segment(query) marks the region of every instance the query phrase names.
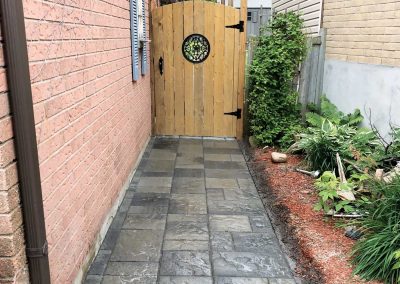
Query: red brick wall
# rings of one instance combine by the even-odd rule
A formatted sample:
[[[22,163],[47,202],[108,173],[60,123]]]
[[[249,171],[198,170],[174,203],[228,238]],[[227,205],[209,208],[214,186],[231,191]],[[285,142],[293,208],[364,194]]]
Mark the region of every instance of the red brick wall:
[[[0,34],[0,283],[23,283],[27,281],[26,261],[22,221],[22,217],[18,187],[18,181],[15,157],[14,149],[12,125],[7,89],[6,73],[3,49],[4,43]]]
[[[141,151],[150,134],[151,125],[151,108],[150,79],[149,75],[141,77],[138,82],[132,82],[130,24],[129,0],[23,0],[28,45],[37,137],[47,233],[48,240],[51,276],[53,283],[69,283],[74,280],[85,259],[92,248],[106,215],[110,210],[134,166]]]

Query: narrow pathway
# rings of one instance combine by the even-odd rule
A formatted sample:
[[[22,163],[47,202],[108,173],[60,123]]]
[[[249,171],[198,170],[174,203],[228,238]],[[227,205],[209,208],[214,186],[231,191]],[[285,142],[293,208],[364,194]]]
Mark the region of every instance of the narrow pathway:
[[[291,284],[295,282],[264,209],[237,142],[233,140],[227,141],[223,140],[155,138],[150,143],[98,254],[90,268],[85,283],[182,283],[205,284],[211,283],[226,284],[263,284]]]

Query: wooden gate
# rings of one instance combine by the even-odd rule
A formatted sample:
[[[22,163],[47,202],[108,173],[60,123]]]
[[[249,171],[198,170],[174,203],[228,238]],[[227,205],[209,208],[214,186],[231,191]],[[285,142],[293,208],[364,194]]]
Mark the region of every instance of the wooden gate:
[[[242,137],[243,121],[241,114],[243,107],[244,89],[246,12],[245,8],[240,10],[232,7],[210,2],[194,0],[175,3],[156,8],[152,14],[152,47],[153,109],[154,125],[153,132],[157,135],[177,135],[200,136],[233,137]]]

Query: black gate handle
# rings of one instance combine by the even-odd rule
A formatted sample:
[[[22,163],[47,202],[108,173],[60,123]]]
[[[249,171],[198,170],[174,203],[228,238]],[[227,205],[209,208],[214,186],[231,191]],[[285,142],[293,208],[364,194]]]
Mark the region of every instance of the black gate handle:
[[[159,60],[159,67],[160,75],[163,75],[164,63],[164,61],[162,57],[160,57]]]

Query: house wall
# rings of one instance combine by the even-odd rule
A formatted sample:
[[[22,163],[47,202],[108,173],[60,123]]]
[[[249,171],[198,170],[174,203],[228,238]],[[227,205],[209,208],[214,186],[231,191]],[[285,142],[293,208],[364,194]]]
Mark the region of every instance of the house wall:
[[[389,131],[389,121],[400,126],[400,118],[395,113],[400,107],[400,5],[399,1],[377,0],[348,0],[344,1],[332,0],[324,0],[324,8],[323,27],[327,29],[326,55],[324,81],[324,93],[337,105],[344,111],[350,112],[355,108],[360,108],[366,117],[371,109],[371,120],[385,136]]]
[[[310,36],[316,36],[319,34],[320,26],[321,12],[322,4],[322,0],[272,0],[272,7],[274,12],[297,11],[299,12],[304,20],[305,32]]]
[[[26,283],[28,278],[25,252],[22,219],[22,214],[20,206],[20,198],[19,198],[17,170],[15,157],[12,126],[11,115],[7,90],[7,83],[6,72],[3,49],[4,43],[3,39],[0,35],[0,283]]]
[[[32,90],[42,186],[52,283],[70,283],[79,278],[98,244],[100,231],[104,223],[109,223],[107,216],[117,201],[130,174],[133,170],[136,162],[149,137],[151,128],[151,112],[150,75],[142,76],[136,83],[132,79],[129,0],[87,0],[83,1],[35,0],[23,0],[32,86]],[[10,135],[1,134],[2,139],[10,139]],[[6,115],[0,122],[7,125]]]

